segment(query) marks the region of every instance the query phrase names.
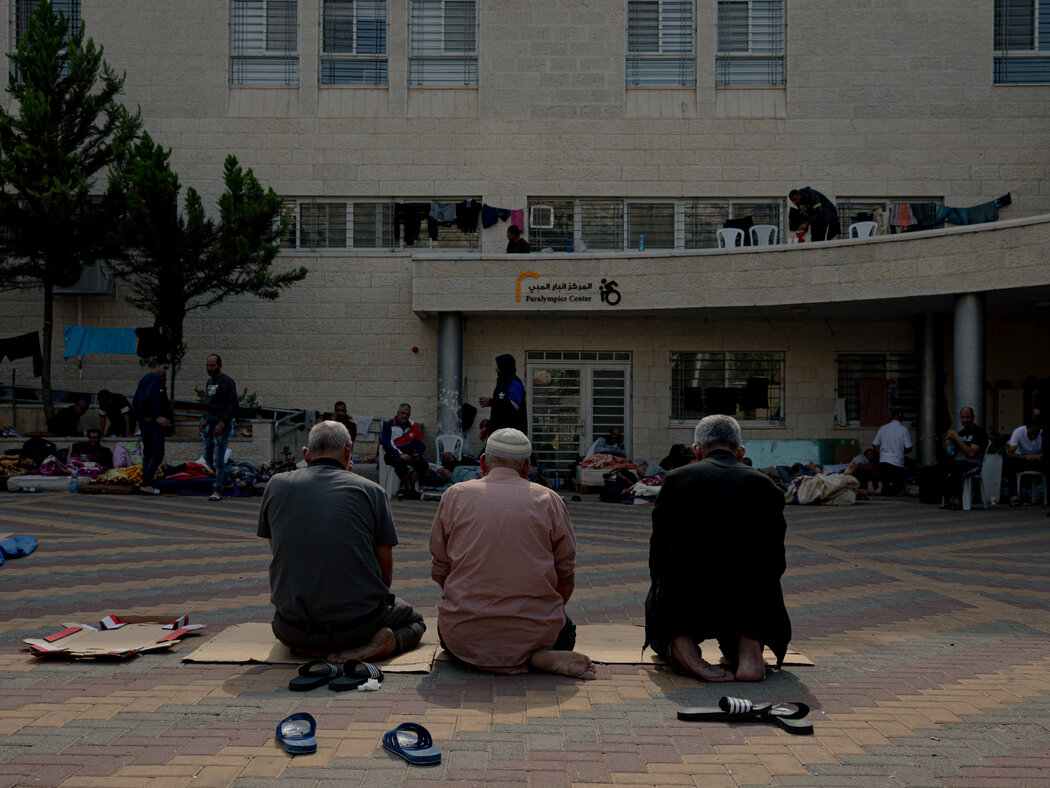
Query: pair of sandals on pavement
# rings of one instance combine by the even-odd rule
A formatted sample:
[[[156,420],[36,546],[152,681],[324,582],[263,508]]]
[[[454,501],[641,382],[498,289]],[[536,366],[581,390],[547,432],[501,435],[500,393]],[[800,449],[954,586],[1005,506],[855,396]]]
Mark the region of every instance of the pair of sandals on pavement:
[[[810,709],[806,703],[796,702],[753,704],[749,699],[724,696],[719,700],[717,708],[709,707],[697,707],[680,709],[677,713],[677,719],[685,721],[718,721],[725,722],[745,721],[768,722],[774,724],[793,735],[813,735],[813,724],[807,719]]]
[[[413,765],[435,765],[441,762],[441,751],[433,745],[432,736],[425,727],[417,723],[405,722],[384,734],[382,740],[384,748]],[[316,720],[310,713],[298,712],[290,715],[277,724],[276,739],[287,752],[292,755],[311,754],[317,752],[316,727]]]
[[[308,691],[326,685],[330,690],[338,692],[357,689],[370,680],[381,682],[384,678],[383,672],[377,667],[369,663],[351,659],[341,666],[321,660],[315,660],[300,666],[296,677],[290,680],[288,687],[290,691]]]

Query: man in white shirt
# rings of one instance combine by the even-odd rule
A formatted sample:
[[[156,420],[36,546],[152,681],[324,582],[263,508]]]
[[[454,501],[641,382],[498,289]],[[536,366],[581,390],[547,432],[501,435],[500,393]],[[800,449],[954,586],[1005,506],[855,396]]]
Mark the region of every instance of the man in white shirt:
[[[873,441],[873,445],[878,452],[878,462],[877,471],[879,480],[884,484],[885,495],[900,495],[903,490],[903,484],[907,474],[905,466],[905,456],[914,447],[908,428],[902,424],[903,411],[896,407],[892,413],[891,421],[880,427]]]
[[[1017,483],[1017,473],[1028,470],[1047,473],[1047,464],[1044,457],[1042,428],[1034,418],[1014,430],[1008,442],[1008,450],[1004,470],[1011,495],[1010,506],[1019,506]]]

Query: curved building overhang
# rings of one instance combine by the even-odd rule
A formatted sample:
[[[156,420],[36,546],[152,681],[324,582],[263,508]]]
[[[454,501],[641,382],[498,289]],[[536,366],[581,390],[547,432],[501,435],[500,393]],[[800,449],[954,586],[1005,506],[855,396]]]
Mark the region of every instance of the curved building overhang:
[[[554,315],[657,315],[671,312],[762,315],[771,314],[853,315],[864,314],[911,314],[950,311],[956,294],[980,292],[987,294],[989,314],[1012,314],[1015,309],[1050,299],[1050,214],[985,224],[870,238],[762,247],[689,251],[506,255],[476,255],[422,252],[413,256],[413,309],[420,317],[442,312],[487,315],[512,313]]]

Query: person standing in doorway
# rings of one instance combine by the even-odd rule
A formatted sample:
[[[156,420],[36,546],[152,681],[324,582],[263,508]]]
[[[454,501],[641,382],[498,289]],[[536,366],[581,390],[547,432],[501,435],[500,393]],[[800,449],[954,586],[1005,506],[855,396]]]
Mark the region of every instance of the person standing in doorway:
[[[486,430],[490,435],[499,429],[508,428],[517,429],[528,435],[528,423],[524,384],[516,373],[516,360],[512,354],[503,354],[496,357],[497,382],[491,397],[479,397],[480,407],[492,407]]]

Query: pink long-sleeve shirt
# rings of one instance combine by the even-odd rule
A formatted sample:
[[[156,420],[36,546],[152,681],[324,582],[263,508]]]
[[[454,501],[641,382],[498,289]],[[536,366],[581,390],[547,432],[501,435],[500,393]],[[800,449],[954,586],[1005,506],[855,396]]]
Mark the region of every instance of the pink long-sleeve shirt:
[[[565,622],[564,601],[557,589],[559,583],[572,583],[575,564],[576,543],[569,515],[561,498],[549,489],[523,479],[511,469],[495,468],[484,478],[456,484],[443,493],[430,534],[433,579],[444,588],[438,603],[438,626],[442,639],[456,657],[474,666],[499,670],[524,666],[533,652],[553,645]]]

